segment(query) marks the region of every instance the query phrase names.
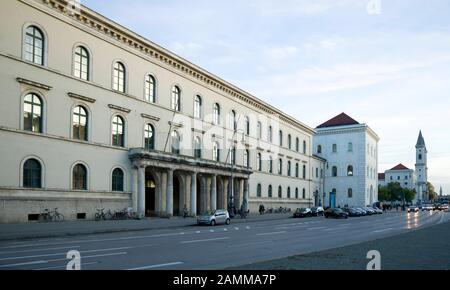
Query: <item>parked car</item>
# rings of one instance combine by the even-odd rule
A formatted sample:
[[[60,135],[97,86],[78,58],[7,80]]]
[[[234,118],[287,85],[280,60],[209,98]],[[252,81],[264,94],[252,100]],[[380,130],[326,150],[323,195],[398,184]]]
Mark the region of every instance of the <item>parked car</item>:
[[[301,208],[296,210],[293,216],[295,218],[300,218],[309,217],[313,216],[312,212],[310,208]]]
[[[324,211],[326,211],[322,208],[324,207],[315,207],[311,208],[312,215],[315,216],[322,216],[324,215]]]
[[[213,211],[210,211],[198,216],[197,220],[197,224],[200,225],[209,225],[214,226],[220,224],[224,224],[228,225],[232,222],[231,221],[229,214],[227,210],[217,210]]]
[[[362,217],[363,216],[367,216],[368,214],[368,212],[364,209],[360,207],[356,207],[358,208],[354,208],[358,211],[361,212]]]
[[[435,210],[435,206],[431,204],[426,204],[422,206],[422,211],[431,211]]]
[[[344,208],[343,211],[347,213],[350,217],[358,217],[362,216],[362,212],[358,210],[355,208]]]
[[[409,208],[408,206],[407,212],[410,213],[416,213],[420,211],[419,207],[417,206],[410,206]]]
[[[343,209],[337,208],[331,208],[327,210],[324,213],[325,218],[343,218],[347,219],[349,216],[350,215],[342,210]]]
[[[383,214],[383,210],[377,207],[371,207],[371,209],[372,209],[378,214]]]
[[[378,213],[373,209],[369,207],[365,207],[363,208],[367,211],[368,215],[374,215]]]

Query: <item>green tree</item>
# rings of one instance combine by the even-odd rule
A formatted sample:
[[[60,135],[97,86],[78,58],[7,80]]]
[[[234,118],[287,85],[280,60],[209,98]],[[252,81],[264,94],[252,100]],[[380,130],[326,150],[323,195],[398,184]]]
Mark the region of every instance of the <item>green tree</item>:
[[[388,188],[385,186],[380,186],[379,189],[378,194],[379,198],[378,199],[383,202],[391,201],[391,197],[389,193]]]
[[[411,189],[404,188],[403,190],[404,198],[405,196],[405,201],[410,202],[411,202],[415,199],[416,195],[417,194],[415,189],[411,190]]]

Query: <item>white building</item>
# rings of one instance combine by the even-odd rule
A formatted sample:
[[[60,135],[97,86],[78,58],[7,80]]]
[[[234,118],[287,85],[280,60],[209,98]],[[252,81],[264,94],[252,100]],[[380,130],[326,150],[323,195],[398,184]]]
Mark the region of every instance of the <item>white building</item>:
[[[408,168],[402,164],[398,164],[398,165],[389,170],[388,169],[385,173],[385,178],[384,182],[383,182],[379,180],[379,185],[384,186],[385,186],[390,183],[395,183],[395,182],[399,183],[402,188],[413,189],[415,188],[415,177],[414,170]]]
[[[317,127],[317,132],[314,139],[314,149],[316,154],[326,160],[325,173],[325,189],[323,198],[325,206],[335,207],[352,206],[364,206],[372,204],[378,200],[378,144],[379,138],[375,132],[366,124],[361,124],[344,113],[343,113]]]
[[[114,210],[130,207],[140,216],[167,216],[180,215],[185,205],[192,216],[209,209],[238,207],[247,203],[252,212],[257,212],[258,206],[298,208],[313,205],[323,190],[323,159],[315,157],[312,149],[314,129],[231,84],[84,6],[74,8],[64,0],[6,0],[0,4],[0,85],[2,103],[0,112],[0,223],[33,221],[46,209],[58,208],[67,220],[92,219],[97,209],[104,208]]]

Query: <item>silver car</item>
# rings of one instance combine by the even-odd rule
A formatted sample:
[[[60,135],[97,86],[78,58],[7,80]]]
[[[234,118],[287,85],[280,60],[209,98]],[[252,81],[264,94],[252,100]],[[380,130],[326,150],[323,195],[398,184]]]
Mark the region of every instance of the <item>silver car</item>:
[[[198,216],[197,220],[197,224],[200,225],[209,225],[214,226],[220,224],[224,224],[228,225],[232,222],[231,221],[229,214],[227,210],[217,210],[213,211],[210,211]]]

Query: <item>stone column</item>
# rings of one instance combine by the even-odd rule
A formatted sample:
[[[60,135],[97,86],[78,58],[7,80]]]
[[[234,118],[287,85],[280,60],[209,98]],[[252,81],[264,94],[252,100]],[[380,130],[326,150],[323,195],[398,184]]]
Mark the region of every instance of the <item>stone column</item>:
[[[222,184],[223,184],[222,188],[223,192],[222,199],[223,197],[222,203],[223,201],[223,209],[227,209],[228,207],[228,199],[229,183],[229,179],[230,178],[226,177],[222,179]]]
[[[162,179],[161,180],[161,197],[160,201],[161,209],[160,216],[162,217],[166,216],[166,207],[167,185],[167,173],[162,171],[161,174]]]
[[[184,195],[184,203],[182,208],[183,208],[185,204],[188,211],[189,213],[191,202],[190,204],[191,190],[191,175],[189,174],[185,174],[185,182],[184,186],[185,190]]]
[[[211,210],[216,210],[217,208],[217,175],[213,175],[211,178]]]
[[[137,213],[139,218],[144,218],[145,216],[145,167],[141,166],[138,169],[138,209]]]
[[[136,167],[132,167],[132,175],[131,179],[132,185],[132,202],[133,212],[138,213],[138,170]]]
[[[207,211],[211,210],[211,177],[207,176],[208,177],[205,177],[206,186],[205,197],[205,207]]]
[[[193,172],[191,176],[191,187],[190,206],[190,210],[191,216],[196,216],[197,214],[197,173]]]
[[[173,215],[173,176],[174,170],[170,169],[167,172],[167,176],[166,203],[166,214],[168,217],[172,217]]]
[[[245,206],[244,210],[248,210],[249,206],[249,181],[248,179],[244,179],[244,189],[243,198],[243,202],[245,205]]]

